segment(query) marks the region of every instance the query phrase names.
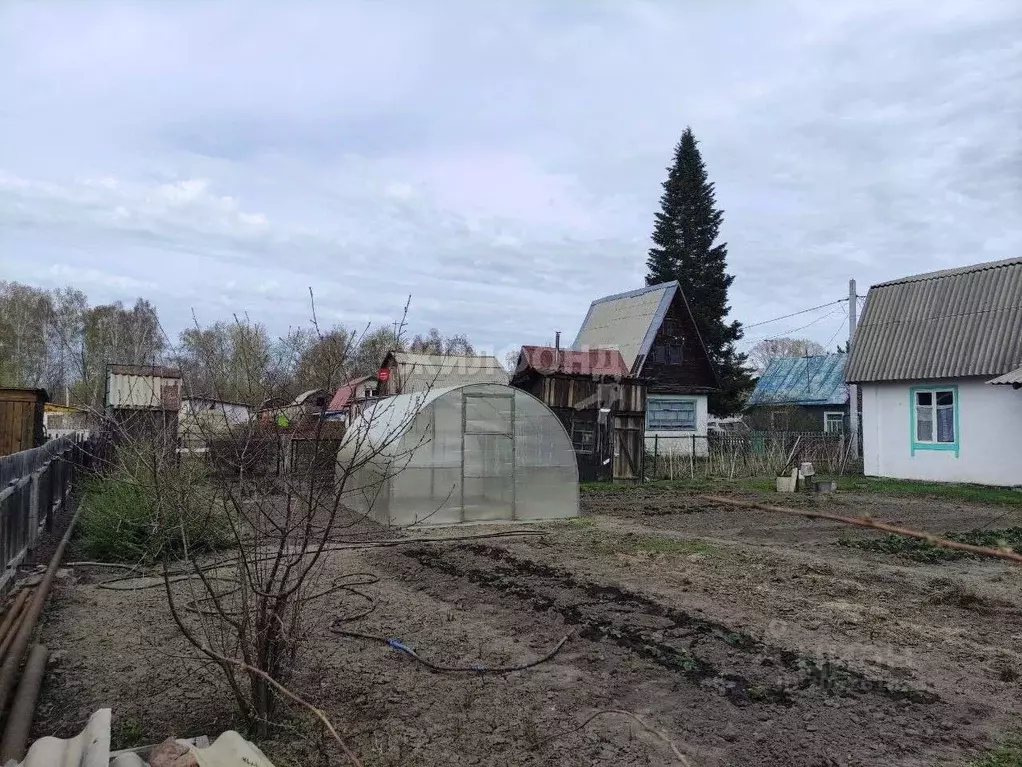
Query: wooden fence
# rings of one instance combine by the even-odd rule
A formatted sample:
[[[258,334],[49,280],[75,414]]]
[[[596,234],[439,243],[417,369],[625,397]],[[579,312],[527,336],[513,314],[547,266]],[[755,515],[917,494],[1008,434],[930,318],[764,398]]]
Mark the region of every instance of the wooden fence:
[[[17,567],[32,549],[40,533],[51,530],[55,519],[69,508],[75,481],[82,471],[91,468],[95,457],[95,443],[76,435],[49,441],[39,447],[0,457],[0,564],[4,565],[0,579],[0,596],[4,593],[14,579]]]

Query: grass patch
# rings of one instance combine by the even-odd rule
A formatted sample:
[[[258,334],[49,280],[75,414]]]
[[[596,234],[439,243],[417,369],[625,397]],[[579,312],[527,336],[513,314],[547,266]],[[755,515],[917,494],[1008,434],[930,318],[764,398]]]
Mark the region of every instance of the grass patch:
[[[966,767],[1022,767],[1022,743],[1015,741],[1003,743],[996,748],[977,760],[970,761]]]
[[[189,485],[183,493],[174,493],[164,486],[160,494],[152,487],[128,474],[122,474],[111,477],[92,479],[86,485],[82,503],[81,532],[83,552],[87,558],[105,562],[119,562],[149,565],[166,558],[177,559],[184,554],[186,543],[189,554],[203,553],[225,547],[231,541],[226,518],[219,505]]]
[[[601,537],[593,540],[593,548],[600,553],[609,554],[645,554],[669,557],[695,554],[710,555],[716,553],[717,549],[704,541],[697,539],[686,539],[652,535],[648,536],[625,535],[616,537]]]
[[[855,476],[846,476],[838,479],[838,488],[845,491],[863,493],[875,493],[906,497],[915,496],[929,497],[943,500],[1022,507],[1022,491],[1005,487],[994,487],[981,485],[932,482]]]
[[[891,533],[876,537],[857,539],[843,537],[838,540],[839,545],[884,553],[901,555],[920,562],[942,562],[970,558],[985,558],[978,555],[963,551],[937,547],[924,540],[912,538]],[[943,535],[947,539],[963,543],[994,548],[1007,547],[1016,550],[1022,547],[1022,526],[997,530],[979,529],[958,533],[950,532]]]

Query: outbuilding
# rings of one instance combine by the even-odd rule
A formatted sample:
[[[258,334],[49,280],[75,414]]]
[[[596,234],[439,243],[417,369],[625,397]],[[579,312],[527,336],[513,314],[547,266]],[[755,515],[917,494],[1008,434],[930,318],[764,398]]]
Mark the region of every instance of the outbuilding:
[[[400,526],[476,522],[543,520],[576,517],[579,512],[578,472],[571,440],[557,416],[537,398],[524,391],[500,384],[468,384],[388,397],[367,405],[352,422],[337,454],[336,480],[344,505],[383,524]]]
[[[1022,393],[1013,384],[1022,382],[1022,257],[902,278],[870,287],[864,313],[853,342],[845,380],[861,387],[864,471],[868,475],[910,479],[1014,486],[1022,483]]]

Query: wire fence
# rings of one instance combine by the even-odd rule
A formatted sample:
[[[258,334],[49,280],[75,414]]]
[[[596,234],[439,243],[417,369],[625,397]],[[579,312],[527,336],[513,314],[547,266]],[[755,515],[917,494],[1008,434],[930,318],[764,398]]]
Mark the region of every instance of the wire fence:
[[[644,479],[724,478],[733,479],[783,475],[803,462],[811,462],[818,473],[837,475],[862,473],[862,463],[853,441],[843,434],[828,434],[816,432],[755,432],[741,435],[710,435],[646,436]]]

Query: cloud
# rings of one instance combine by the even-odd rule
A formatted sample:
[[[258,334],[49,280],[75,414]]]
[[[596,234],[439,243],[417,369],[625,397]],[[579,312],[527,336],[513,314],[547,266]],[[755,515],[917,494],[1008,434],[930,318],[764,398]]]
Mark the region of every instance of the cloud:
[[[131,299],[144,290],[170,326],[246,311],[278,330],[307,320],[309,286],[324,317],[354,325],[392,321],[412,294],[412,332],[434,325],[493,347],[548,341],[555,329],[572,336],[592,298],[641,284],[652,219],[674,143],[685,125],[693,125],[725,214],[734,316],[750,324],[846,295],[849,276],[862,286],[901,274],[1015,255],[1022,244],[1022,11],[1012,2],[782,3],[594,2],[487,4],[464,0],[433,6],[405,3],[174,3],[6,4],[0,12],[0,91],[0,229],[5,278],[88,283],[93,300]],[[805,329],[818,340],[842,336],[838,313]],[[756,334],[798,327],[797,323],[755,328]]]

